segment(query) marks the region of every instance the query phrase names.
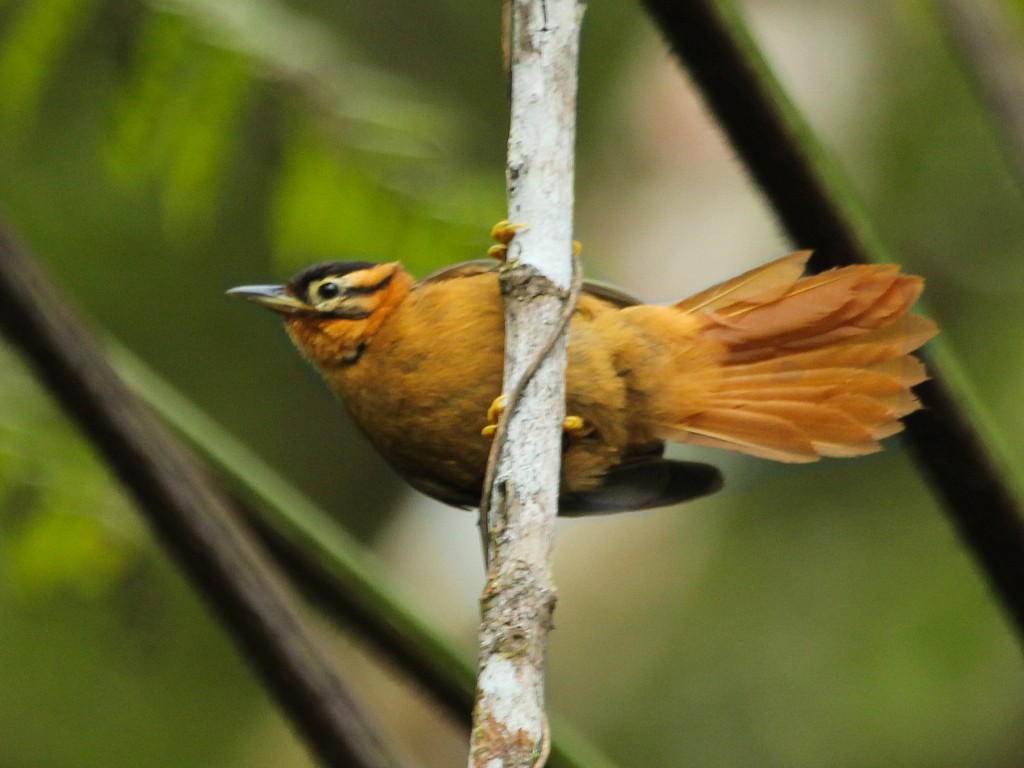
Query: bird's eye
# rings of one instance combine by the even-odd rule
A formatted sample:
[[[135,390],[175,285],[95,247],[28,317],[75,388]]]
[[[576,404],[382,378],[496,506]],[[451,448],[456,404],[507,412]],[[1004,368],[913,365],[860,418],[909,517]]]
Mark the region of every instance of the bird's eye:
[[[317,287],[317,294],[320,299],[325,300],[336,298],[341,292],[340,288],[335,282],[325,282]]]

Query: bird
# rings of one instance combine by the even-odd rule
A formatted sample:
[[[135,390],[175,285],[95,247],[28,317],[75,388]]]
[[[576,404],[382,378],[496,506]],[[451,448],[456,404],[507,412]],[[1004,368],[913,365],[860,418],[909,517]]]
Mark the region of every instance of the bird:
[[[804,463],[827,457],[856,457],[881,450],[880,441],[904,428],[901,419],[922,406],[911,389],[928,378],[922,362],[912,354],[938,332],[931,319],[909,312],[923,290],[923,278],[902,273],[896,265],[853,265],[804,276],[810,251],[796,251],[671,305],[644,304],[616,287],[585,281],[568,329],[566,395],[559,514],[573,516],[662,507],[714,493],[724,484],[720,471],[712,464],[664,458],[666,441],[733,451],[779,462]],[[342,401],[355,424],[390,465],[416,489],[448,505],[471,509],[479,506],[501,390],[504,361],[504,317],[497,260],[457,263],[416,281],[400,262],[336,261],[310,266],[282,285],[245,285],[227,292],[278,313],[291,340]],[[497,249],[503,250],[513,235],[505,224]]]

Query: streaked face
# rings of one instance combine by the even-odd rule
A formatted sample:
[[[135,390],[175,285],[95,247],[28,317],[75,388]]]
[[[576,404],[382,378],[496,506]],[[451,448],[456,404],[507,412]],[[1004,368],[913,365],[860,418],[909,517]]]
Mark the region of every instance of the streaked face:
[[[368,318],[380,304],[383,293],[399,268],[398,262],[379,264],[358,261],[354,262],[334,262],[311,267],[298,274],[286,285],[264,285],[242,286],[229,290],[228,294],[252,301],[279,313],[289,315],[299,314],[356,320]]]

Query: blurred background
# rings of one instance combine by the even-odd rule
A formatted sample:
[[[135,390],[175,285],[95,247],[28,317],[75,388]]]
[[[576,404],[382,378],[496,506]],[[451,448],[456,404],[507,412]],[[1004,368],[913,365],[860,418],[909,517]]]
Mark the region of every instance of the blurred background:
[[[484,253],[491,224],[503,217],[507,111],[497,5],[445,0],[150,0],[10,0],[0,5],[0,212],[96,330],[127,348],[334,514],[386,563],[396,588],[432,623],[473,656],[482,567],[474,516],[435,504],[404,487],[352,429],[338,404],[294,353],[274,317],[223,297],[231,285],[281,280],[308,263],[355,254],[402,260],[417,274]],[[726,471],[727,491],[685,507],[563,524],[554,554],[559,598],[550,656],[551,703],[621,766],[1015,766],[1024,763],[1024,672],[1019,648],[969,557],[897,438],[879,456],[793,468],[707,452]],[[0,345],[0,766],[310,766],[311,761],[222,633],[164,556],[114,480],[10,350]],[[1024,461],[1024,323],[1024,208],[991,124],[955,57],[934,4],[915,0],[750,0],[740,5],[773,68],[852,179],[893,259],[927,278],[926,307],[1013,460]],[[608,0],[587,10],[581,67],[577,227],[587,271],[650,301],[670,301],[786,252],[790,245],[637,3]],[[401,750],[424,766],[464,765],[467,735],[349,635],[323,627],[346,675],[368,700]]]

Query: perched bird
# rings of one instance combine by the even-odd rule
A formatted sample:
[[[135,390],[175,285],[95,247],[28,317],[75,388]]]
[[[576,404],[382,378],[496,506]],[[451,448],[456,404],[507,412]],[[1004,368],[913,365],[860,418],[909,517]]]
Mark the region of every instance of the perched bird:
[[[879,440],[902,430],[901,417],[921,407],[910,388],[927,378],[923,366],[911,353],[938,332],[931,320],[908,313],[923,288],[922,278],[901,274],[896,266],[852,266],[802,277],[809,252],[796,252],[670,306],[645,305],[613,288],[586,282],[570,325],[560,514],[588,514],[662,506],[710,493],[722,486],[719,471],[710,465],[662,459],[665,440],[737,451],[781,462],[810,462],[822,457],[850,457],[880,451]],[[342,399],[354,421],[389,463],[417,489],[448,504],[478,507],[491,439],[486,428],[489,408],[501,392],[504,356],[504,319],[496,262],[470,262],[448,267],[416,283],[399,263],[348,262],[323,263],[300,272],[286,285],[243,286],[228,292],[280,313],[290,338]]]

